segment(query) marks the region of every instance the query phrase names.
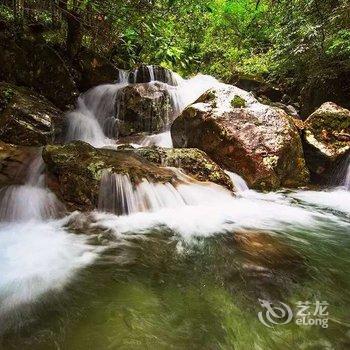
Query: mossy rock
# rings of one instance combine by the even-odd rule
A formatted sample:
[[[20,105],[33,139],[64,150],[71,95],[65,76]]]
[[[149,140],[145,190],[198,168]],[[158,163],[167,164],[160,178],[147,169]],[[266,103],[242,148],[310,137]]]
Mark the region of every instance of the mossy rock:
[[[157,166],[141,157],[132,150],[123,150],[97,149],[86,143],[79,141],[64,145],[49,145],[44,148],[43,153],[43,158],[47,167],[47,173],[48,185],[65,204],[70,209],[89,210],[96,209],[98,202],[98,197],[101,179],[104,172],[119,174],[124,174],[129,176],[133,184],[137,184],[144,179],[154,182],[168,183],[173,183],[177,180],[175,174],[170,170]]]
[[[171,123],[175,112],[172,105],[170,96],[166,87],[161,83],[155,83],[153,84],[136,84],[127,86],[118,92],[116,103],[120,105],[116,109],[118,112],[118,135],[123,137],[144,132],[152,134],[161,132]]]
[[[246,103],[245,99],[244,99],[241,97],[237,95],[231,100],[231,106],[235,108],[242,108],[246,107]]]
[[[350,151],[350,111],[330,102],[321,105],[304,123],[303,138],[305,155],[307,163],[312,175],[313,181],[323,183],[329,183],[335,169],[347,156]]]
[[[206,153],[196,148],[171,148],[150,147],[146,148],[140,148],[135,150],[135,152],[150,161],[157,164],[164,166],[180,168],[187,174],[199,181],[209,181],[225,187],[232,191],[233,187],[232,182],[220,166],[210,159]]]
[[[59,110],[43,97],[26,88],[6,83],[0,83],[0,140],[9,143],[25,146],[39,146],[54,142],[56,134],[60,133],[63,123],[63,113]]]
[[[291,117],[282,110],[259,102],[251,94],[236,87],[224,84],[220,84],[215,88],[211,90],[216,97],[213,101],[208,98],[208,91],[194,104],[185,109],[183,113],[172,123],[171,132],[174,147],[183,148],[197,148],[203,151],[221,167],[242,176],[250,188],[262,190],[274,190],[282,187],[297,187],[307,185],[309,178],[309,173],[305,163],[300,135]],[[231,101],[241,102],[245,101],[244,108],[236,108]],[[213,108],[214,104],[218,108]]]

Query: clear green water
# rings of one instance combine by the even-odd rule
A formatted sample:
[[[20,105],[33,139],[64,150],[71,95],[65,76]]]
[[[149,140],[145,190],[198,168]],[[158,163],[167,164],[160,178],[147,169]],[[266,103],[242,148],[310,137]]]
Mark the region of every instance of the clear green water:
[[[1,342],[2,349],[40,350],[57,349],[81,350],[94,349],[231,349],[242,350],[257,349],[261,350],[286,349],[350,349],[350,240],[348,218],[344,213],[326,210],[331,215],[336,215],[341,221],[320,221],[317,228],[300,230],[288,225],[283,229],[265,231],[261,230],[227,231],[208,237],[196,238],[187,242],[166,228],[148,230],[144,235],[130,235],[104,251],[94,264],[79,271],[62,290],[48,293],[28,308],[19,309],[13,317],[15,327],[8,330],[2,335]],[[259,322],[257,313],[262,310],[258,298],[285,302],[294,308],[296,301],[309,301],[324,300],[328,302],[329,325],[327,329],[317,326],[299,326],[293,323],[268,328]],[[96,245],[111,240],[105,233],[91,239]]]

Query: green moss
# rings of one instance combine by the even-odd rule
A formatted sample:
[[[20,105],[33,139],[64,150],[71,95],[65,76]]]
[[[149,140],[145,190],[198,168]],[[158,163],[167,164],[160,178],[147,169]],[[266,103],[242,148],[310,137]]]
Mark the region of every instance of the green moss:
[[[11,101],[13,97],[15,92],[14,91],[11,87],[4,87],[0,92],[0,111],[4,110]]]
[[[14,90],[11,88],[6,88],[4,91],[4,98],[8,103],[11,100],[14,94]]]
[[[231,101],[231,106],[235,108],[244,108],[246,105],[246,100],[241,97],[237,95],[235,95],[233,99]]]

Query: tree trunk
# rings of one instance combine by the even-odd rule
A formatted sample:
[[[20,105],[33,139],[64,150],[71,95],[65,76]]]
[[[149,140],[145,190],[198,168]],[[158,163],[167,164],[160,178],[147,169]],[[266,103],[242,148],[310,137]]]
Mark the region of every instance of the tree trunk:
[[[67,18],[67,25],[68,27],[67,32],[67,36],[66,40],[67,50],[69,57],[73,59],[81,49],[83,36],[82,27],[80,20],[80,17],[75,14],[76,15],[68,15]]]
[[[74,9],[74,7],[71,11],[68,7],[67,0],[59,0],[59,7],[61,8],[62,14],[66,21],[67,25],[67,32],[66,41],[67,53],[72,60],[77,54],[80,50],[82,44],[83,34],[82,28],[81,17]]]

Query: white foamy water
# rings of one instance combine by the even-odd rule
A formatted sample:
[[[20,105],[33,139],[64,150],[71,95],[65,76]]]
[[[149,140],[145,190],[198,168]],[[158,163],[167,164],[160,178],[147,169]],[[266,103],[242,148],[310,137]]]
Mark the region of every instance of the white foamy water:
[[[340,188],[332,190],[324,191],[301,191],[291,195],[292,197],[303,201],[304,202],[335,210],[341,211],[345,213],[350,214],[350,191]]]
[[[346,174],[343,184],[346,190],[350,191],[350,156],[348,156],[347,163]]]
[[[77,102],[77,107],[74,111],[67,113],[66,118],[67,125],[66,130],[65,141],[68,142],[75,140],[79,140],[87,142],[96,147],[100,147],[109,146],[116,142],[111,139],[118,139],[118,124],[120,107],[123,100],[123,88],[129,85],[128,81],[131,80],[129,72],[121,71],[119,79],[120,82],[115,84],[106,84],[95,87],[80,96]],[[189,105],[196,101],[204,92],[218,84],[217,80],[211,76],[199,75],[187,80],[183,79],[174,73],[166,72],[172,76],[165,78],[175,84],[171,85],[164,82],[160,82],[170,96],[171,106],[167,118],[168,122],[163,133],[156,135],[151,135],[144,139],[144,144],[172,147],[172,141],[169,133],[167,133],[173,120]],[[151,81],[149,84],[154,84],[157,78],[158,73],[154,71],[152,66],[149,66]],[[132,74],[137,75],[137,71]]]
[[[32,158],[29,164],[24,170],[26,174],[25,179],[25,184],[21,185],[14,185],[6,186],[0,189],[0,221],[5,222],[23,222],[33,220],[43,220],[57,217],[60,213],[64,212],[64,207],[57,198],[55,194],[50,191],[45,185],[45,181],[44,170],[45,166],[40,152]]]
[[[19,222],[19,221],[23,222],[33,220],[43,220],[57,217],[58,213],[63,211],[64,209],[63,205],[58,201],[55,195],[49,190],[45,188],[42,188],[29,185],[23,185],[21,186],[10,186],[0,189],[0,217],[1,221]]]
[[[122,215],[128,215],[140,212],[150,212],[158,211],[165,208],[179,208],[187,205],[198,204],[203,204],[213,201],[214,195],[216,200],[229,198],[233,195],[227,190],[214,184],[208,184],[196,182],[189,183],[187,176],[179,172],[175,172],[182,183],[175,186],[169,183],[152,183],[144,178],[138,185],[133,185],[128,175],[116,174],[105,172],[102,177],[100,188],[98,208],[99,210]]]
[[[106,174],[101,187],[99,210],[122,215],[118,216],[109,214],[95,213],[97,225],[110,229],[117,235],[137,232],[142,233],[156,227],[165,226],[187,239],[196,236],[206,236],[240,228],[278,230],[289,229],[287,230],[315,229],[324,222],[332,222],[343,225],[348,224],[333,214],[316,207],[319,201],[325,206],[350,212],[349,205],[344,203],[349,203],[349,192],[330,192],[296,191],[289,194],[277,193],[261,193],[250,190],[243,186],[243,190],[235,197],[227,190],[217,185],[186,181],[176,186],[169,184],[152,184],[145,180],[137,186],[132,186],[129,178],[124,175]],[[308,206],[297,203],[298,198],[309,202]],[[311,204],[317,204],[314,208]]]
[[[173,144],[170,131],[166,131],[166,132],[148,136],[144,138],[141,142],[139,146],[142,147],[155,146],[167,148],[172,148]]]
[[[22,304],[33,302],[41,295],[49,291],[62,289],[70,281],[77,270],[93,262],[97,255],[96,249],[88,244],[85,236],[70,234],[60,227],[61,223],[57,222],[37,222],[1,224],[0,228],[0,316]]]
[[[241,192],[249,190],[249,188],[247,184],[243,178],[237,174],[229,171],[225,171],[225,172],[229,177],[234,187],[237,192]]]
[[[107,84],[98,86],[90,90],[83,94],[78,98],[76,110],[70,112],[66,115],[67,127],[66,126],[65,142],[68,142],[78,140],[84,141],[96,147],[101,147],[113,144],[113,141],[106,136],[113,133],[114,127],[116,122],[115,117],[115,102],[116,96],[119,90],[127,84],[122,83],[120,84]]]
[[[340,189],[329,191],[296,191],[289,193],[260,193],[250,190],[244,180],[236,174],[227,171],[236,190],[236,197],[229,191],[215,184],[195,182],[175,170],[178,180],[178,184],[162,183],[152,183],[144,179],[135,186],[127,175],[105,173],[102,178],[99,196],[98,210],[92,214],[94,221],[89,225],[109,230],[116,236],[139,233],[147,233],[156,228],[165,227],[187,239],[197,236],[207,236],[242,229],[297,231],[309,229],[317,233],[317,228],[325,223],[341,225],[347,229],[350,223],[342,216],[334,214],[329,209],[350,213],[350,192]],[[25,184],[21,186],[9,186],[0,190],[0,217],[3,222],[0,226],[0,316],[19,306],[37,301],[49,291],[59,291],[73,279],[78,270],[94,262],[101,250],[89,245],[86,236],[70,234],[63,228],[67,220],[51,221],[63,208],[53,193],[45,187],[44,166],[42,158],[37,156],[28,168]],[[117,127],[119,91],[130,83],[130,72],[122,71],[119,76],[120,83],[103,85],[93,88],[78,98],[77,110],[68,113],[66,141],[82,140],[98,147],[115,147],[118,132]],[[169,121],[177,116],[207,90],[220,84],[213,78],[201,75],[185,80],[173,74],[164,78],[177,84],[165,84],[171,97],[173,113]],[[240,89],[228,89],[228,95],[217,108],[231,108],[230,101],[235,94],[245,97],[249,108],[259,113],[263,108],[252,95]],[[171,133],[167,130],[162,133],[144,137],[139,143],[143,146],[155,145],[172,148]],[[151,81],[156,80],[159,73],[150,66],[148,68]],[[344,186],[349,186],[349,170]],[[138,78],[135,72],[132,79]],[[223,90],[228,87],[222,84]]]
[[[236,198],[223,194],[217,197],[211,193],[196,195],[202,202],[196,204],[191,192],[196,190],[191,186],[186,185],[180,190],[181,194],[187,193],[191,199],[192,203],[172,208],[165,208],[151,212],[141,212],[125,216],[117,216],[109,214],[99,213],[94,214],[97,221],[95,225],[109,229],[117,236],[129,233],[146,233],[157,227],[167,227],[187,240],[195,236],[209,236],[215,234],[245,228],[264,230],[285,230],[316,229],[325,222],[350,226],[332,214],[321,212],[311,207],[307,208],[292,204],[290,199],[286,198],[284,204],[281,200],[274,202],[271,197],[256,199],[240,197]]]
[[[13,315],[19,306],[33,303],[42,295],[49,291],[62,289],[70,280],[77,270],[89,264],[96,258],[98,250],[88,245],[86,237],[70,234],[61,227],[63,223],[59,221],[47,221],[64,212],[65,208],[45,185],[44,171],[45,167],[40,151],[23,170],[25,174],[25,185],[14,185],[0,188],[0,325],[0,333],[10,326],[11,322],[17,323],[21,321],[21,317],[17,319]]]

